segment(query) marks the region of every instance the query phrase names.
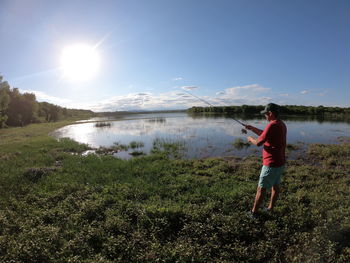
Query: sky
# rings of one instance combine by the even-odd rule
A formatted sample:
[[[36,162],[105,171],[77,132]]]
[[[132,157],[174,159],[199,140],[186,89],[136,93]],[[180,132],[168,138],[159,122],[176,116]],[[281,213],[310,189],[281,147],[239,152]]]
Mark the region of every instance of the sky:
[[[19,88],[21,92],[30,92],[35,94],[38,101],[45,101],[69,108],[91,109],[95,111],[154,110],[185,109],[194,106],[205,106],[204,100],[215,106],[230,105],[262,105],[272,102],[283,105],[337,106],[350,108],[350,1],[346,0],[171,0],[68,0],[0,0],[0,73],[11,87]],[[68,49],[77,46],[90,48],[91,52],[73,57],[80,50],[74,49],[65,65],[62,61]],[[82,78],[75,78],[78,73],[77,67]],[[96,58],[92,60],[92,51]]]

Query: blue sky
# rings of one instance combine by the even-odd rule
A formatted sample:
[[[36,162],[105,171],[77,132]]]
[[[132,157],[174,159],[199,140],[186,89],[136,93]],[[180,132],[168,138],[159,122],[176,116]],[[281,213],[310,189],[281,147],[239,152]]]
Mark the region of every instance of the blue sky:
[[[350,107],[350,1],[344,0],[211,0],[140,0],[88,1],[0,0],[0,72],[12,87],[17,87],[21,90],[35,93],[38,100],[45,101],[72,108],[85,108],[97,111],[163,109],[177,109],[205,105],[200,101],[183,93],[182,88],[187,87],[191,92],[215,105],[256,105],[271,102],[283,104],[338,106]],[[63,76],[60,62],[63,48],[82,43],[95,47],[100,59],[100,67],[94,78],[83,81],[68,79]]]

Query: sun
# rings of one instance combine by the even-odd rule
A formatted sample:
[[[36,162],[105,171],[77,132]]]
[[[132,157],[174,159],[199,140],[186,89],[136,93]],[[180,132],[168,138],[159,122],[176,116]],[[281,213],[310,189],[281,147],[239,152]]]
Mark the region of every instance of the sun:
[[[65,78],[76,81],[82,81],[89,80],[97,75],[100,64],[100,58],[95,48],[85,44],[76,44],[67,47],[63,49],[61,57],[61,66]]]

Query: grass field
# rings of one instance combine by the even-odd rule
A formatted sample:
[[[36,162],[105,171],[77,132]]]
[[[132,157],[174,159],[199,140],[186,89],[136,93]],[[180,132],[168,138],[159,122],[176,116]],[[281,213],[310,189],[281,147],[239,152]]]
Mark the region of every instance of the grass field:
[[[70,122],[36,124],[25,127],[0,130],[0,262],[210,262],[350,262],[350,143],[347,139],[340,145],[309,145],[308,152],[298,160],[289,161],[282,186],[283,191],[274,213],[270,215],[262,213],[257,220],[249,219],[245,214],[252,207],[260,166],[260,159],[255,157],[195,160],[183,160],[174,153],[174,147],[157,147],[152,155],[142,156],[129,160],[120,160],[110,156],[78,155],[89,147],[67,139],[57,141],[46,134]]]

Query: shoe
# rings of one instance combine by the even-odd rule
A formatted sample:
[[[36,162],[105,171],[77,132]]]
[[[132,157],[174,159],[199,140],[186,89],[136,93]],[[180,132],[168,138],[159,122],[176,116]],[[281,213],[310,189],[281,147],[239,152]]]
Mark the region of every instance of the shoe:
[[[255,212],[249,211],[246,213],[248,217],[249,218],[254,220],[258,218],[258,214]]]

